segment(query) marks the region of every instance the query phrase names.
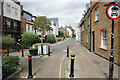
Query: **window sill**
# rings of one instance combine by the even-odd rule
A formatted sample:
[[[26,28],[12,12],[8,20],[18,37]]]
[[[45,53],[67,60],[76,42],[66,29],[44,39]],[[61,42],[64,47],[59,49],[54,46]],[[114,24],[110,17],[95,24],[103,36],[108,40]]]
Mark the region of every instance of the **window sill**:
[[[107,48],[99,47],[101,49],[107,51]]]
[[[100,20],[95,20],[94,23],[98,22]]]

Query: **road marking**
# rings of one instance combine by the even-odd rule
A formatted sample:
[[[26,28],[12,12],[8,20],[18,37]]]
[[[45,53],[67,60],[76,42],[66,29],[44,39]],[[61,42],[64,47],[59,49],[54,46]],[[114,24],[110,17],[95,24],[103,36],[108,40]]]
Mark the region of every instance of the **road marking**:
[[[61,76],[62,65],[63,61],[66,56],[67,55],[64,55],[61,61],[59,73],[59,80],[60,80]],[[73,51],[70,51],[70,55],[71,53]]]
[[[61,62],[60,66],[59,75],[59,80],[60,80],[61,76],[62,64],[63,61],[66,55],[64,55]]]

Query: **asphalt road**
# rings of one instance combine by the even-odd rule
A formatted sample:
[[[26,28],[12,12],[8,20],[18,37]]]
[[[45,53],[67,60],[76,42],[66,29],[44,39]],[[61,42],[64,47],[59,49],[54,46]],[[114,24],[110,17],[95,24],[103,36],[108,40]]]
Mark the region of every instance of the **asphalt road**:
[[[39,56],[34,56],[32,60],[33,74],[34,78],[68,78],[68,76],[70,72],[70,56],[69,58],[65,57],[67,56],[66,53],[67,46],[71,47],[70,48],[70,54],[75,54],[75,77],[78,78],[107,78],[109,73],[108,74],[109,62],[98,56],[95,56],[97,55],[91,53],[84,47],[74,39],[70,38],[72,39],[65,40],[65,41],[54,44],[52,44],[52,52],[50,57],[47,56],[49,55]],[[28,63],[27,54],[25,57],[21,57],[20,60],[20,65],[23,69],[22,72],[16,77],[23,78],[27,78],[28,76]],[[115,64],[114,70],[114,74],[115,78],[117,77],[118,73],[118,68]],[[29,53],[28,51],[27,53]]]
[[[61,43],[56,44],[52,46],[52,53],[50,57],[46,57],[48,56],[41,58],[44,62],[43,63],[38,65],[40,70],[38,70],[40,71],[36,73],[35,78],[59,78],[61,73],[61,65],[63,57],[66,56],[66,52],[67,46],[70,46],[70,49],[74,47],[75,43],[73,42],[76,40],[72,39],[70,39]]]
[[[52,44],[52,52],[50,57],[47,56],[49,55],[40,56],[36,56],[32,58],[32,66],[34,78],[59,78],[61,73],[61,70],[60,70],[62,66],[61,67],[63,57],[66,56],[66,52],[67,46],[71,46],[70,47],[71,50],[75,45],[75,40],[73,39],[69,39],[62,42],[58,42],[57,44]],[[27,54],[25,57],[21,57],[20,60],[20,66],[21,66],[23,70],[22,71],[17,77],[22,78],[27,78],[28,76],[28,63]],[[28,52],[28,50],[26,54],[30,53]]]

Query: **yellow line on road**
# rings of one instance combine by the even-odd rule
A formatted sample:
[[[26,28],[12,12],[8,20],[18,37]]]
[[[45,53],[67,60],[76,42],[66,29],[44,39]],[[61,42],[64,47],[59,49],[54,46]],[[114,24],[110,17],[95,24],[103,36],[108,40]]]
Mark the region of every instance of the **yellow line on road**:
[[[59,73],[59,80],[60,80],[61,76],[62,69],[62,65],[63,61],[66,56],[67,55],[64,55],[61,61]],[[70,55],[71,53],[73,51],[70,51]]]
[[[59,80],[60,80],[61,76],[62,64],[63,61],[66,55],[64,55],[61,62],[60,66],[59,75]]]

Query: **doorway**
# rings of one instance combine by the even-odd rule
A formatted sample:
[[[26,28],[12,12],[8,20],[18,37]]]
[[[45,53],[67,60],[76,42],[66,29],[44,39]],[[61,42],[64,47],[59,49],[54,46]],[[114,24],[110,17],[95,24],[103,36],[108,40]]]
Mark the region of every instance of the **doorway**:
[[[95,32],[93,30],[92,34],[93,38],[92,36],[93,40],[92,39],[93,43],[92,41],[93,44],[93,50],[91,51],[95,52]]]

